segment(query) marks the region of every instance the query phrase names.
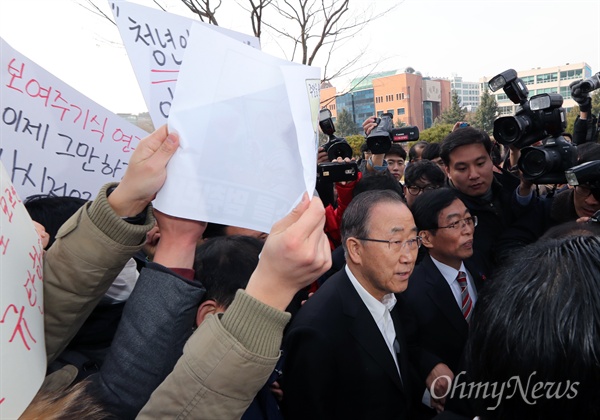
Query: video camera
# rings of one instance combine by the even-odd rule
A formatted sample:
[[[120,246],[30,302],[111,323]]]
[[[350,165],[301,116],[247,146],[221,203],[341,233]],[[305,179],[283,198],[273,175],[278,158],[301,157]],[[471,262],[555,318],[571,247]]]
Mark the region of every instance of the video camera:
[[[324,108],[319,111],[319,125],[324,134],[328,136],[329,140],[321,146],[328,154],[329,160],[334,160],[339,157],[346,158],[352,158],[352,149],[345,139],[345,138],[334,136],[335,128],[334,123],[333,123],[331,111],[326,108]]]
[[[351,147],[344,138],[334,136],[335,128],[330,110],[325,108],[320,110],[319,115],[319,125],[324,134],[328,136],[329,140],[322,146],[327,153],[329,160],[334,160],[339,157],[344,158],[352,158],[353,153]],[[342,163],[334,162],[326,162],[317,165],[317,180],[320,182],[331,182],[351,181],[357,179],[359,170],[356,162],[346,162]]]
[[[599,72],[587,79],[582,81],[579,87],[582,93],[585,94],[589,93],[595,90],[600,89],[600,72]]]
[[[509,69],[491,79],[488,84],[490,88],[494,92],[502,88],[512,102],[519,105],[514,116],[499,117],[494,122],[493,134],[496,141],[506,146],[513,146],[521,149],[521,156],[518,162],[518,166],[522,173],[524,178],[532,182],[540,184],[547,183],[551,184],[566,183],[565,171],[575,165],[577,161],[577,148],[563,138],[562,134],[566,127],[566,111],[562,108],[563,100],[561,94],[549,93],[535,95],[528,100],[529,91],[522,80],[518,78],[515,70]],[[544,141],[542,146],[530,146],[540,140]]]
[[[366,141],[369,149],[374,154],[385,154],[391,147],[392,142],[397,143],[402,142],[415,141],[419,139],[419,129],[415,126],[408,126],[396,128],[393,128],[393,114],[389,113],[383,113],[379,119],[377,117],[375,121],[377,125],[367,137]]]

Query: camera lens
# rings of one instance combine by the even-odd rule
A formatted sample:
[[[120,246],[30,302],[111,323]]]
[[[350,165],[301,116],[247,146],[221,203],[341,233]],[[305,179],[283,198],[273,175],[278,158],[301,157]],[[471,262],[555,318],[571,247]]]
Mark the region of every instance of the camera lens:
[[[498,118],[494,123],[494,128],[493,133],[495,139],[504,145],[509,145],[519,140],[526,130],[529,125],[529,121],[525,118],[521,117],[514,117],[509,116]]]
[[[545,151],[541,149],[532,148],[524,152],[520,161],[519,165],[523,173],[524,173],[531,177],[536,177],[541,175],[547,172],[548,165],[547,158]]]
[[[352,149],[350,145],[345,141],[337,141],[330,146],[327,150],[329,160],[331,161],[337,159],[338,157],[345,158],[352,158]]]

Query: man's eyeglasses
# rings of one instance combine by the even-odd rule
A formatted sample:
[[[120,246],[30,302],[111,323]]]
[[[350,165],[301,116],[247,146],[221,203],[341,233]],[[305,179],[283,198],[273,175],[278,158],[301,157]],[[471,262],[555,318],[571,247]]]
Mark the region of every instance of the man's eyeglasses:
[[[586,185],[579,185],[575,187],[575,192],[583,198],[587,198],[591,195],[593,194],[594,198],[599,201],[600,201],[600,189],[598,189],[592,188]]]
[[[424,187],[413,186],[407,187],[408,191],[411,195],[416,196],[420,194],[425,191],[430,191],[435,190],[441,188],[438,186],[432,185],[428,185]]]
[[[390,250],[394,252],[399,252],[405,247],[411,251],[416,250],[421,246],[422,242],[422,238],[418,236],[413,239],[405,240],[407,241],[395,240],[388,240],[365,238],[355,238],[362,241],[366,241],[382,243],[387,243]]]
[[[472,216],[457,221],[450,224],[446,226],[440,226],[434,229],[450,229],[452,230],[465,228],[463,227],[467,226],[472,227],[476,227],[478,223],[478,221],[477,216]]]

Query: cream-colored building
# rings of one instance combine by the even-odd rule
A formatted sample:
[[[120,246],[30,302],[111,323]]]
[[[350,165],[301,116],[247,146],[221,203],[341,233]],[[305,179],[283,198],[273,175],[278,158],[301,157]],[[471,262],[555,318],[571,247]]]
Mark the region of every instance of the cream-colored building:
[[[569,63],[560,66],[544,68],[537,68],[529,70],[517,70],[518,77],[522,79],[529,91],[529,98],[535,95],[545,93],[558,93],[562,95],[564,101],[563,106],[567,111],[578,104],[571,97],[569,84],[576,80],[586,79],[592,76],[592,71],[590,66],[584,62],[571,64]],[[514,115],[517,105],[510,101],[502,89],[492,93],[496,98],[498,105],[500,115]],[[487,84],[496,75],[480,78],[480,83],[481,91],[483,92]]]

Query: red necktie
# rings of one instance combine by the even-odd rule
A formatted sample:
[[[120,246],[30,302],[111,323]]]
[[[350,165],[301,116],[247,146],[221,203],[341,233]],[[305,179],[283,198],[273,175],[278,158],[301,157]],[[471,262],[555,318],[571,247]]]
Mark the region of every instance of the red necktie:
[[[467,277],[465,272],[460,271],[457,277],[457,281],[461,289],[461,307],[463,315],[468,324],[470,320],[470,316],[472,311],[473,305],[471,298],[468,291],[467,282]]]

